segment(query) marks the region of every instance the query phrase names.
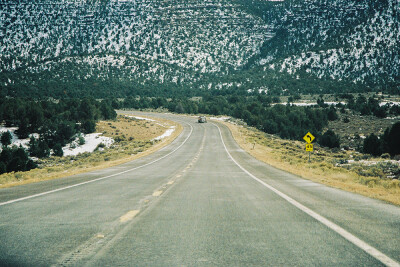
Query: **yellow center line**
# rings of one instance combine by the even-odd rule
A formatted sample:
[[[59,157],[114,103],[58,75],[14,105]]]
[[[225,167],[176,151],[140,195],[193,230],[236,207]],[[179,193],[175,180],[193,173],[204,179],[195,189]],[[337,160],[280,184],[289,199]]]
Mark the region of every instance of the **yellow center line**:
[[[133,210],[126,213],[126,214],[120,217],[120,222],[123,223],[133,219],[140,211],[138,210]]]
[[[160,196],[163,192],[164,191],[155,191],[155,193],[154,191],[152,195],[156,197]]]
[[[174,181],[172,180],[170,181],[166,184],[170,185],[174,183]]]

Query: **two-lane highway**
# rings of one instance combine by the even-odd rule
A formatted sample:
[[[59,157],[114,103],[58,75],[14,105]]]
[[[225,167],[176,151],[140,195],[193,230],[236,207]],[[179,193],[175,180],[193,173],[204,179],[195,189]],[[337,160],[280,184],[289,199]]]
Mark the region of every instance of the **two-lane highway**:
[[[217,123],[197,124],[195,118],[181,117],[169,114],[158,114],[163,117],[180,122],[184,127],[183,133],[170,145],[147,157],[112,168],[58,180],[0,190],[0,265],[123,266],[180,266],[187,265],[228,266],[259,265],[352,265],[377,266],[386,264],[395,266],[400,259],[400,208],[388,204],[310,182],[271,167],[252,158],[237,146],[226,127]]]

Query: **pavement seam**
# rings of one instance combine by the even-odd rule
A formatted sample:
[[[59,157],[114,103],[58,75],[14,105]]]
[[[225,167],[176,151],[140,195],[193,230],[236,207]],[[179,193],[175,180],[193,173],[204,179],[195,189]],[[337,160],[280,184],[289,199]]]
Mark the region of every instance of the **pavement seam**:
[[[219,126],[213,123],[212,124],[217,127],[219,132],[220,138],[225,149],[225,150],[231,159],[239,168],[253,179],[272,191],[282,198],[289,202],[291,204],[321,223],[323,224],[344,238],[364,251],[368,254],[387,266],[400,267],[399,263],[377,249],[368,244],[362,240],[358,238],[343,228],[305,206],[295,200],[277,189],[266,183],[252,174],[239,164],[233,157],[229,152],[222,137],[222,133]]]

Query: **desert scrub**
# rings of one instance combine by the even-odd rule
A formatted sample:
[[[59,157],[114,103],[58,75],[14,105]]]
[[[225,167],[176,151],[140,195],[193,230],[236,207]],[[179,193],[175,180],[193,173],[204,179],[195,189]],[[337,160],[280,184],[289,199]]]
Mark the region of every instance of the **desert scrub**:
[[[104,144],[98,146],[97,151],[90,153],[85,153],[74,156],[45,158],[37,161],[38,167],[27,172],[8,173],[0,175],[0,187],[7,187],[46,180],[75,175],[80,173],[113,166],[127,162],[151,153],[163,147],[171,142],[182,132],[182,126],[164,119],[160,119],[159,123],[152,126],[151,133],[143,128],[144,122],[141,120],[136,120],[128,118],[124,116],[120,116],[119,120],[111,122],[107,121],[102,121],[97,124],[96,132],[102,132],[109,136],[115,132],[110,129],[120,129],[120,136],[126,139],[130,139],[130,141],[124,140],[105,149]],[[174,126],[176,130],[171,136],[161,141],[152,141],[150,140],[164,133],[165,129]],[[137,155],[139,151],[144,153]],[[162,123],[165,127],[158,125]]]
[[[259,145],[252,149],[253,145],[249,143],[250,137],[254,136],[258,133],[256,129],[247,126],[242,127],[226,123],[225,124],[231,131],[234,138],[243,149],[256,158],[273,166],[300,176],[313,181],[337,188],[390,202],[400,206],[400,188],[398,180],[393,178],[399,178],[400,172],[398,163],[385,162],[384,160],[377,160],[352,150],[332,150],[320,147],[316,143],[314,146],[314,153],[311,154],[311,163],[308,163],[308,154],[304,150],[304,142],[283,140],[275,136],[267,134],[261,133],[262,140],[255,140]],[[370,165],[373,160],[377,161],[374,165],[364,166],[365,161]]]
[[[400,189],[400,181],[396,179],[391,180],[381,181],[382,184],[385,188],[390,189]]]

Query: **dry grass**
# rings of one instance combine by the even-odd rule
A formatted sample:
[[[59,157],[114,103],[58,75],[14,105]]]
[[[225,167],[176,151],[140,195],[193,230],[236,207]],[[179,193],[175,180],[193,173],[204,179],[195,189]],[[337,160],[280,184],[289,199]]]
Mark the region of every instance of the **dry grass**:
[[[167,128],[173,125],[166,121],[163,122],[159,121],[155,122],[146,120],[141,120],[119,115],[117,121],[101,121],[97,124],[96,131],[103,133],[104,136],[115,138],[119,137],[122,141],[127,140],[140,140],[142,141],[152,139],[159,136],[163,134]]]
[[[349,153],[344,151],[333,152],[314,145],[314,151],[311,157],[311,163],[308,163],[308,155],[305,149],[305,142],[283,140],[276,137],[265,134],[255,129],[236,125],[229,123],[223,123],[230,129],[235,140],[244,150],[259,160],[278,168],[300,176],[300,177],[333,187],[360,194],[377,199],[383,200],[400,206],[400,185],[398,180],[384,179],[372,176],[369,177],[361,176],[354,172],[340,167],[335,167],[335,161],[340,158],[345,159],[349,159]]]
[[[111,147],[102,151],[96,151],[92,153],[84,153],[76,156],[62,157],[54,157],[41,161],[41,167],[27,172],[6,173],[0,176],[0,188],[3,188],[69,176],[110,167],[124,163],[149,155],[171,143],[182,132],[183,128],[181,125],[164,119],[152,118],[157,122],[153,122],[131,119],[127,119],[120,115],[116,121],[103,121],[98,123],[97,129],[106,132],[105,136],[120,137],[119,142],[117,142]],[[160,135],[171,126],[175,126],[176,128],[172,135],[160,141],[155,142],[150,140]]]

